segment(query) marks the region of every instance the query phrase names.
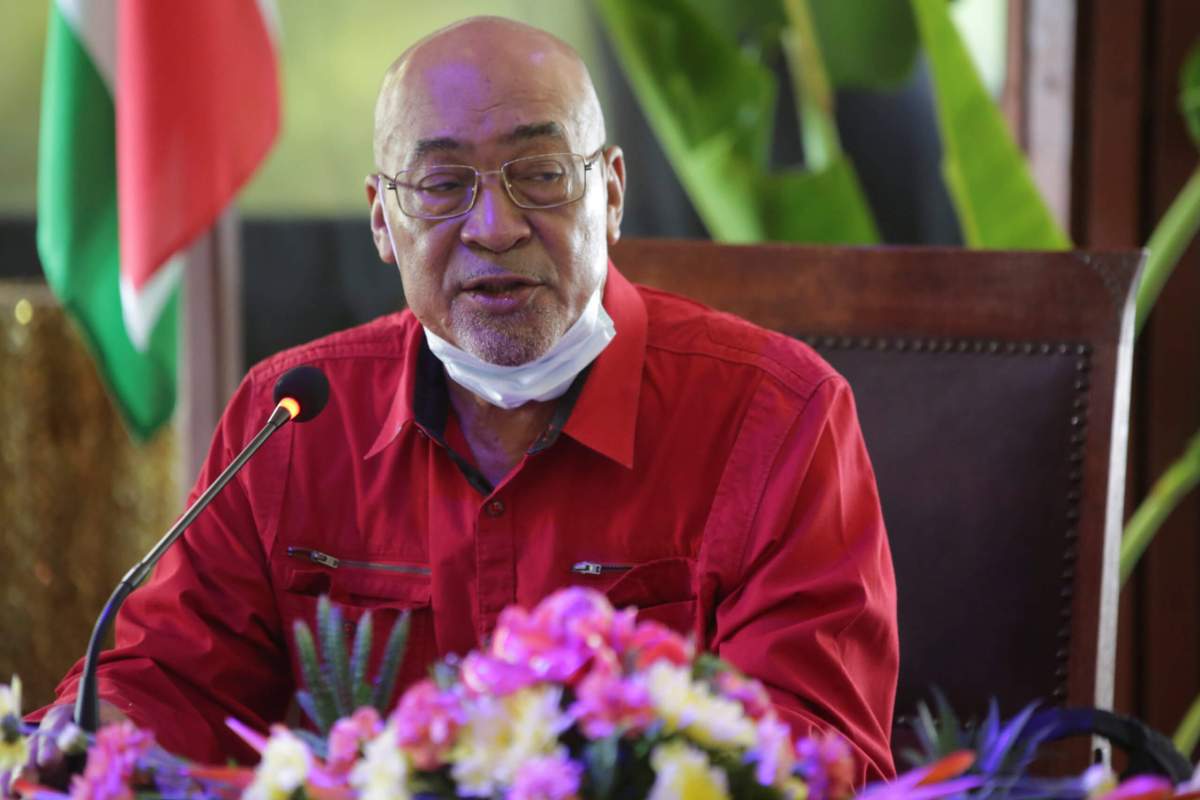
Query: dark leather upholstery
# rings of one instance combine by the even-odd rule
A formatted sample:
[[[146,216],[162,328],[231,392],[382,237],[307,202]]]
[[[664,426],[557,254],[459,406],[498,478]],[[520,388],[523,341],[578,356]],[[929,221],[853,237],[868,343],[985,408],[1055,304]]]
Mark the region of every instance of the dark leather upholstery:
[[[903,717],[937,684],[963,716],[982,712],[993,695],[1008,714],[1032,700],[1110,707],[1116,620],[1117,564],[1131,352],[1131,288],[1142,254],[1016,253],[904,248],[858,249],[643,240],[619,244],[612,259],[629,278],[686,295],[809,342],[850,381],[877,476],[897,573],[901,655],[897,713]]]

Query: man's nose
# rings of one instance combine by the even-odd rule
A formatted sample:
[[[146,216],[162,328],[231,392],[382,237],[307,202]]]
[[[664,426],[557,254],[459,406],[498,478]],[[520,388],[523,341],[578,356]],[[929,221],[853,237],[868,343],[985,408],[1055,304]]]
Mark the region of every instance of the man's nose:
[[[498,174],[481,177],[475,204],[467,214],[461,230],[461,238],[464,243],[479,246],[494,252],[504,252],[527,240],[531,235],[531,230],[524,210],[515,204],[502,184],[502,179]]]

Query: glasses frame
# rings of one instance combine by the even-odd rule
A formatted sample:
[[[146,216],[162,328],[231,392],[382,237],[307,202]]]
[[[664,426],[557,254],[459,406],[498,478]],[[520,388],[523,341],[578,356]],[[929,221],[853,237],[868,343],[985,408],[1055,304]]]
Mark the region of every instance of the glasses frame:
[[[511,159],[502,163],[498,168],[490,170],[480,170],[473,166],[461,164],[446,164],[437,166],[470,169],[475,175],[470,191],[470,200],[464,209],[450,214],[432,215],[414,214],[405,209],[399,193],[400,177],[407,173],[415,172],[420,167],[397,172],[393,177],[381,172],[377,174],[385,183],[385,188],[390,189],[400,210],[406,215],[417,219],[436,220],[452,219],[470,213],[479,197],[482,177],[490,175],[499,175],[507,197],[519,208],[534,210],[541,210],[561,207],[582,199],[587,190],[587,176],[604,152],[606,146],[602,146],[588,156],[572,152],[542,153]],[[582,189],[576,197],[549,205],[533,205],[520,201],[516,196],[506,173],[510,165],[523,161],[550,157],[555,156],[566,156],[583,159]]]

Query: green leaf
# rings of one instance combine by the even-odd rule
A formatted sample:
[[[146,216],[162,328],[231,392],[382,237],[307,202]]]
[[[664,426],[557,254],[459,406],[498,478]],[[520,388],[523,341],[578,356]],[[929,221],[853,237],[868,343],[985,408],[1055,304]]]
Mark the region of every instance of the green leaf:
[[[1071,245],[1068,238],[1055,221],[1033,181],[1025,159],[1010,134],[1002,116],[979,77],[976,68],[949,15],[946,0],[911,0],[911,6],[930,69],[943,152],[943,173],[968,245],[976,248],[1065,249]]]
[[[382,714],[386,715],[406,646],[410,622],[410,611],[403,611],[392,627],[384,651],[376,684],[372,705]]]
[[[1143,274],[1137,289],[1135,335],[1140,334],[1159,295],[1200,227],[1200,167],[1192,175],[1173,201],[1156,226],[1146,246],[1148,252]]]
[[[307,744],[309,748],[317,758],[326,759],[328,751],[328,739],[311,731],[300,728],[294,728],[291,732]]]
[[[735,242],[754,242],[766,240],[864,244],[878,242],[873,220],[854,172],[835,146],[823,171],[770,171],[769,147],[773,133],[777,82],[772,72],[754,54],[738,44],[735,31],[719,28],[686,0],[594,0],[599,13],[639,103],[691,201],[714,239]]]
[[[1200,738],[1200,695],[1198,695],[1189,708],[1173,737],[1173,742],[1177,750],[1190,760],[1193,752]]]
[[[1180,75],[1180,84],[1179,107],[1190,135],[1195,144],[1200,148],[1200,43],[1194,45],[1185,59]]]
[[[601,800],[612,796],[616,778],[618,750],[618,736],[612,736],[593,741],[585,746],[583,755],[591,791],[588,796]]]
[[[373,634],[371,612],[368,610],[362,615],[357,623],[352,652],[350,667],[353,701],[355,709],[371,703],[371,687],[367,677],[368,662],[370,657]]]
[[[350,679],[350,669],[342,626],[342,618],[340,609],[333,605],[326,594],[319,597],[317,617],[321,649],[326,669],[331,678],[336,713],[339,718],[347,716],[353,712],[352,691]]]
[[[327,733],[337,717],[331,689],[321,673],[320,664],[311,632],[307,624],[302,620],[296,619],[293,625],[293,637],[297,650],[303,679],[307,693],[311,698],[310,708],[304,708],[312,721],[322,733]],[[299,700],[302,692],[297,694],[298,701],[304,709],[303,702]]]
[[[779,34],[786,22],[781,0],[740,0],[733,2],[726,0],[695,0],[692,5],[698,14],[702,15],[714,30],[732,32],[741,50],[754,59],[764,61],[772,57],[778,47]]]
[[[1163,523],[1178,505],[1200,482],[1200,430],[1192,438],[1180,458],[1171,464],[1154,484],[1146,497],[1128,521],[1122,538],[1120,558],[1120,577],[1122,585],[1129,578],[1141,557]]]
[[[919,49],[916,26],[908,0],[809,0],[829,80],[835,87],[881,90],[895,89],[907,82],[911,76]]]

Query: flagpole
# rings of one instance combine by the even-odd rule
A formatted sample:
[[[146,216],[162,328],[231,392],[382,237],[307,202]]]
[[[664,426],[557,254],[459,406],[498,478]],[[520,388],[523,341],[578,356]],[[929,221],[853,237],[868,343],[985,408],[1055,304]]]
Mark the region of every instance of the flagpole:
[[[240,238],[240,215],[231,204],[186,253],[181,298],[178,373],[178,396],[175,422],[177,445],[177,483],[184,498],[194,481],[208,450],[212,435],[224,407],[236,388],[244,372],[242,309],[242,272]]]

